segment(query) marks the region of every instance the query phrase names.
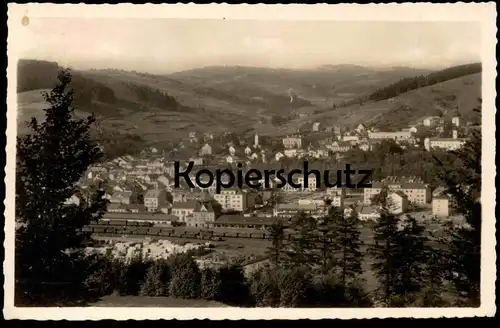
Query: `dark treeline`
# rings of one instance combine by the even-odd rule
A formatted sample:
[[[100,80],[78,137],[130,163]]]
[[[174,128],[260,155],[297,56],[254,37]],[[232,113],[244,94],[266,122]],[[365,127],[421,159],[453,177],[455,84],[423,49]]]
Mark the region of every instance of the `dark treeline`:
[[[120,156],[130,155],[134,156],[139,154],[145,148],[146,142],[140,135],[129,133],[124,133],[109,131],[104,130],[101,134],[95,138],[99,141],[99,144],[102,148],[104,154],[102,160],[104,161],[111,160]]]
[[[158,107],[165,110],[176,111],[180,109],[179,105],[175,98],[162,91],[158,89],[152,88],[147,86],[130,83],[126,83],[126,86],[133,91],[134,91],[139,101]]]
[[[35,60],[19,60],[18,65],[18,77],[17,92],[21,92],[40,89],[50,89],[56,84],[58,72],[61,69],[57,63]],[[101,83],[84,77],[77,73],[73,73],[71,86],[75,91],[74,96],[74,105],[85,108],[91,104],[93,100],[109,104],[115,103],[116,98],[113,90]]]
[[[60,68],[58,64],[54,62],[41,61],[37,60],[28,60],[22,59],[18,61],[17,68],[17,92],[22,92],[40,89],[51,89],[57,82],[57,75]]]
[[[409,91],[443,82],[464,76],[481,72],[482,68],[481,63],[475,63],[471,64],[451,67],[437,72],[431,73],[426,76],[422,75],[410,78],[404,78],[397,82],[374,92],[368,96],[368,100],[377,101],[388,99]]]

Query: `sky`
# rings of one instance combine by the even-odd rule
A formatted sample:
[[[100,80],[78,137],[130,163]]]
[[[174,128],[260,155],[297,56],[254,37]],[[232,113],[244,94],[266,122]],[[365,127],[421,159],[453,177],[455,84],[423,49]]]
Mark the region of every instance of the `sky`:
[[[353,64],[375,67],[400,66],[437,69],[481,60],[480,24],[472,22],[337,22],[237,20],[179,19],[116,19],[76,18],[33,18],[18,36],[22,58],[56,61],[60,64],[78,69],[101,69],[110,68],[157,73],[167,73],[208,66],[234,65],[305,69],[326,65]]]

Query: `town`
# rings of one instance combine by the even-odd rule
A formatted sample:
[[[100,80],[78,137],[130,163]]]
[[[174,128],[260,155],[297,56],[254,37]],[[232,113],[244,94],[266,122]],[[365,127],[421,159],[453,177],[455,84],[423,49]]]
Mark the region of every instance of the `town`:
[[[143,150],[139,156],[126,155],[91,167],[79,183],[81,192],[68,199],[67,204],[83,202],[85,190],[94,185],[106,185],[106,197],[110,202],[101,224],[108,222],[141,222],[163,227],[183,227],[203,229],[230,228],[266,230],[278,218],[290,218],[302,212],[318,217],[326,214],[330,205],[346,211],[356,211],[362,221],[377,220],[378,209],[371,205],[371,199],[385,186],[389,188],[394,205],[393,213],[404,215],[416,210],[422,217],[447,218],[453,215],[451,200],[442,192],[442,188],[431,189],[430,183],[417,176],[387,176],[379,181],[373,181],[370,188],[329,188],[312,173],[307,178],[299,177],[277,189],[279,178],[268,181],[261,176],[257,182],[263,185],[258,189],[240,185],[227,188],[217,186],[190,171],[189,178],[200,182],[195,186],[180,178],[179,187],[175,187],[176,164],[181,165],[188,171],[187,163],[209,172],[239,168],[240,174],[259,169],[264,170],[281,165],[287,172],[294,171],[293,160],[312,158],[317,163],[321,161],[328,162],[333,158],[340,163],[346,153],[355,149],[367,152],[383,142],[392,142],[404,149],[417,149],[423,151],[439,150],[450,151],[458,149],[465,143],[467,132],[472,128],[478,128],[465,122],[461,126],[460,117],[451,117],[451,136],[445,136],[443,117],[427,117],[419,124],[400,131],[389,132],[365,127],[362,123],[350,131],[336,127],[326,127],[322,129],[320,123],[314,123],[311,130],[282,138],[280,147],[270,140],[262,143],[258,134],[248,139],[238,135],[239,144],[230,141],[219,147],[215,140],[224,139],[227,135],[218,136],[208,133],[199,136],[194,132],[190,133],[188,143],[179,142],[174,157],[165,156],[165,152],[153,147]],[[432,129],[434,134],[421,140],[414,136],[420,128]],[[221,175],[221,186],[227,186],[231,184],[227,175]],[[107,234],[99,225],[93,225],[96,234]],[[304,140],[312,136],[319,140],[311,141],[306,145]],[[184,150],[185,159],[179,161],[179,153]],[[185,149],[193,149],[193,153],[188,153]],[[328,206],[325,202],[327,198],[331,201]]]

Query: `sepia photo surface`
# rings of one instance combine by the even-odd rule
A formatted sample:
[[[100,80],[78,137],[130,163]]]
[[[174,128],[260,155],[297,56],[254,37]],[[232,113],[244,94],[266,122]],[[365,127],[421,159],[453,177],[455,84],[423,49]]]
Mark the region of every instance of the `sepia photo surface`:
[[[494,3],[469,4],[314,5],[92,5],[8,4],[8,69],[5,226],[5,317],[12,319],[60,320],[111,319],[290,319],[493,316],[495,312],[495,147],[496,9]]]

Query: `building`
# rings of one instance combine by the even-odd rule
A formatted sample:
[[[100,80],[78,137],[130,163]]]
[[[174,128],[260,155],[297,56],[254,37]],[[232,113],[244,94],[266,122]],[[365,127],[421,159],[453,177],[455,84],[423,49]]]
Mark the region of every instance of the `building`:
[[[313,124],[312,131],[317,132],[319,131],[320,123],[318,122],[316,122]]]
[[[111,221],[109,222],[118,221],[136,222],[149,223],[155,225],[169,225],[173,222],[177,222],[178,218],[174,216],[161,213],[141,213],[137,214],[133,213],[105,213],[101,220],[104,221]]]
[[[423,125],[427,127],[431,127],[437,125],[439,123],[440,119],[440,117],[436,116],[430,116],[423,119]]]
[[[310,174],[307,178],[307,182],[308,186],[306,188],[306,181],[303,176],[298,177],[297,182],[297,183],[301,185],[301,190],[304,191],[310,191],[310,192],[314,191],[318,189],[316,176],[314,174]]]
[[[214,194],[213,198],[221,205],[222,209],[227,211],[231,210],[241,212],[245,211],[248,207],[247,200],[247,194],[237,189],[223,189],[219,194]]]
[[[110,201],[111,203],[126,204],[131,204],[133,201],[133,192],[131,191],[117,191],[111,196]]]
[[[460,125],[460,117],[453,117],[452,120],[452,125],[456,126],[454,127],[459,127]]]
[[[373,149],[372,145],[368,142],[362,142],[359,144],[359,148],[364,151],[371,151]]]
[[[189,201],[173,203],[172,210],[171,214],[174,215],[179,218],[179,221],[184,222],[186,222],[186,218],[190,215],[192,215],[195,210],[198,203],[197,201],[193,200],[189,200]]]
[[[159,189],[153,189],[147,191],[144,196],[144,205],[146,206],[147,210],[153,212],[159,210],[159,209],[164,207],[167,203],[167,195],[165,190]]]
[[[288,136],[282,140],[283,144],[285,148],[301,148],[302,146],[302,140],[300,136],[296,136],[288,137]]]
[[[437,217],[446,217],[450,216],[451,213],[450,208],[450,198],[445,195],[440,195],[435,197],[434,197],[432,201],[432,214]]]
[[[459,149],[466,143],[467,139],[451,138],[426,138],[424,141],[424,146],[427,151],[429,151],[433,149],[440,149],[448,151],[453,151]],[[454,137],[457,137],[456,133],[454,133]]]
[[[332,152],[339,153],[347,152],[352,149],[352,144],[349,142],[343,142],[335,141],[331,144],[333,145],[328,146],[328,149],[332,151]]]
[[[288,148],[284,150],[284,155],[287,157],[296,157],[298,152],[296,148]]]
[[[140,204],[126,204],[110,203],[107,208],[107,212],[112,213],[143,213],[147,212],[147,208],[144,205]]]
[[[389,205],[389,212],[392,214],[401,214],[406,212],[408,208],[409,203],[408,198],[402,191],[394,191],[396,192],[392,192],[388,195]]]
[[[208,143],[206,144],[201,148],[200,152],[200,156],[210,156],[212,153],[212,148]]]
[[[199,166],[203,165],[203,158],[201,157],[193,157],[189,158],[189,160],[191,163],[192,161],[194,166]]]
[[[365,128],[363,124],[359,124],[357,128],[355,130],[356,132],[361,133],[366,130],[365,129]]]
[[[388,140],[403,141],[407,140],[412,136],[412,132],[411,131],[407,131],[385,132],[381,131],[375,132],[369,131],[368,133],[368,137],[369,139],[382,140]]]
[[[205,227],[211,222],[215,222],[215,213],[210,203],[197,202],[196,206],[192,214],[188,215],[185,220],[187,226],[196,227]]]
[[[282,158],[286,155],[282,154],[284,153],[278,152],[275,154],[275,159],[276,161],[280,161],[281,159]]]
[[[357,210],[359,220],[366,221],[372,220],[374,221],[380,218],[380,214],[378,210],[374,207],[367,205],[361,205]]]
[[[259,147],[259,138],[258,133],[255,133],[254,140],[254,147],[257,147],[255,148]]]
[[[342,141],[347,142],[351,143],[349,144],[354,144],[358,143],[360,139],[358,135],[346,135],[342,137]]]
[[[408,197],[408,201],[417,204],[428,204],[431,200],[431,191],[429,186],[423,182],[422,178],[416,177],[398,177],[390,176],[383,180],[372,184],[372,188],[364,188],[364,203],[368,205],[371,203],[373,196],[377,195],[381,192],[383,187],[387,187],[389,191],[393,192],[396,191],[401,191]]]
[[[304,213],[313,217],[320,217],[325,214],[325,207],[324,203],[320,204],[314,203],[307,203],[301,202],[303,203],[295,203],[277,204],[274,208],[273,212],[273,216],[278,217],[293,217],[300,213]]]

